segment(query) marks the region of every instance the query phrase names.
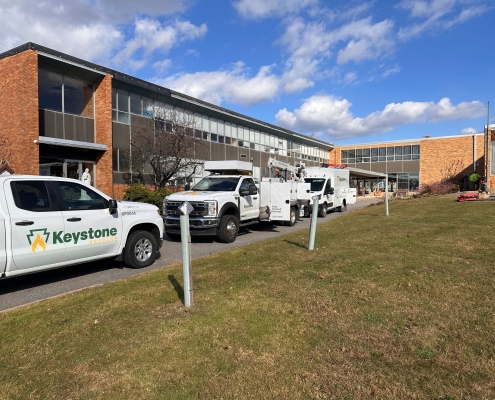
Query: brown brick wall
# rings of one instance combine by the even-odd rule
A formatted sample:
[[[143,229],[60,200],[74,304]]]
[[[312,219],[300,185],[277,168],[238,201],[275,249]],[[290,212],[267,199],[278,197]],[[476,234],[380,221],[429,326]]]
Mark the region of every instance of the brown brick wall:
[[[114,187],[113,183],[112,164],[112,94],[111,75],[107,74],[104,78],[95,85],[95,129],[96,143],[107,145],[107,150],[97,158],[96,171],[96,187],[111,197],[114,195],[113,191]]]
[[[33,143],[39,138],[38,105],[38,74],[37,51],[30,50],[0,60],[0,131],[9,138],[12,155],[10,166],[17,174],[39,175],[39,145]]]
[[[447,167],[457,161],[462,163],[463,169],[458,169],[457,178],[459,179],[474,172],[473,157],[476,156],[476,170],[480,175],[484,175],[483,171],[484,165],[484,148],[483,135],[475,135],[475,145],[476,151],[474,154],[473,135],[465,136],[430,139],[423,139],[420,143],[421,158],[420,167],[420,175],[421,183],[430,183],[438,181],[445,177],[445,171]]]

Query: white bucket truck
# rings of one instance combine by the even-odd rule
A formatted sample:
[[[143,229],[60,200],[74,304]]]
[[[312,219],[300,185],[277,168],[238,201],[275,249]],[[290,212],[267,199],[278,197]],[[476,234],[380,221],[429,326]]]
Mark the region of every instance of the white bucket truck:
[[[180,212],[179,207],[186,201],[190,203],[194,209],[189,216],[190,232],[191,236],[217,236],[222,242],[229,243],[234,242],[237,236],[239,228],[265,221],[277,221],[293,226],[304,212],[304,207],[309,204],[310,194],[310,184],[292,181],[282,182],[275,178],[262,178],[258,189],[252,176],[252,162],[234,161],[205,161],[204,170],[212,173],[200,181],[189,191],[174,193],[164,199],[163,210],[165,221],[165,231],[171,239],[180,239]]]
[[[349,170],[341,167],[309,167],[305,169],[304,182],[311,184],[311,196],[319,195],[318,217],[325,217],[328,211],[336,210],[341,212],[345,210],[348,204],[356,204],[356,188],[349,188]],[[310,212],[312,209],[313,200],[311,198],[309,210]]]
[[[156,206],[144,203],[118,202],[92,187],[73,179],[40,176],[18,175],[0,176],[0,278],[20,275],[107,258],[111,258],[123,261],[128,267],[139,268],[149,266],[154,262],[163,238],[163,221]]]

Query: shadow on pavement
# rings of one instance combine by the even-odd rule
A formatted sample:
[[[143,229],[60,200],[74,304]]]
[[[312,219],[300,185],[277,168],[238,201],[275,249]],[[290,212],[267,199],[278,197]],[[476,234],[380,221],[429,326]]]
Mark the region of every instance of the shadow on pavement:
[[[112,259],[106,259],[89,263],[79,264],[71,266],[63,267],[46,271],[42,271],[31,274],[0,280],[0,295],[33,288],[79,277],[92,274],[103,271],[113,269],[123,269],[125,265],[121,262],[117,262]]]

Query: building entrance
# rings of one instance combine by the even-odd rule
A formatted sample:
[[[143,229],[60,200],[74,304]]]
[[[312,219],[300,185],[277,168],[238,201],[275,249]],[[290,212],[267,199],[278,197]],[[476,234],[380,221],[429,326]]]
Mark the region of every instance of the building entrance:
[[[40,157],[39,172],[41,176],[52,176],[63,177],[81,180],[86,169],[87,169],[91,177],[91,185],[95,186],[95,163],[91,161],[72,160],[56,158]]]

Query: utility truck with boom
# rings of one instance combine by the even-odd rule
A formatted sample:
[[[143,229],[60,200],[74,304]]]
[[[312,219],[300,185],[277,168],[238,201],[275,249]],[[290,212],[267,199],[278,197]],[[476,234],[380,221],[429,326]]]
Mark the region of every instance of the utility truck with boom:
[[[155,260],[157,252],[162,245],[163,231],[163,221],[156,206],[144,203],[124,202],[117,202],[96,189],[77,180],[65,178],[22,175],[0,176],[0,278],[19,275],[107,258],[117,259],[134,268],[141,268],[151,265]]]
[[[190,236],[214,235],[218,237],[221,242],[230,243],[235,241],[240,227],[244,227],[264,221],[274,221],[293,226],[303,213],[305,207],[309,203],[310,185],[294,181],[281,182],[280,179],[263,177],[257,188],[252,175],[252,162],[234,161],[205,161],[204,170],[211,173],[200,181],[189,191],[175,193],[164,198],[163,209],[165,221],[165,231],[171,239],[180,239],[180,206],[187,201],[194,208],[189,217]]]

